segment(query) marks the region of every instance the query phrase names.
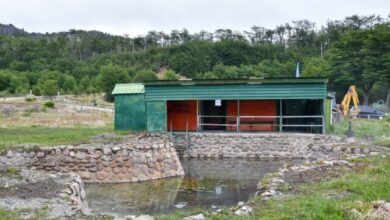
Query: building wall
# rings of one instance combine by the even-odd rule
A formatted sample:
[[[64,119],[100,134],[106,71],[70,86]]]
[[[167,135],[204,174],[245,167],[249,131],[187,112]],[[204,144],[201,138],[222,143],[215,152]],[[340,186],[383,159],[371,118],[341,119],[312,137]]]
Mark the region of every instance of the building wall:
[[[144,94],[126,94],[122,95],[115,95],[115,130],[119,130],[143,131],[146,130],[146,116],[145,101]]]
[[[150,132],[163,132],[167,130],[167,109],[166,102],[164,101],[149,101],[151,102],[146,102],[147,114],[147,131]]]

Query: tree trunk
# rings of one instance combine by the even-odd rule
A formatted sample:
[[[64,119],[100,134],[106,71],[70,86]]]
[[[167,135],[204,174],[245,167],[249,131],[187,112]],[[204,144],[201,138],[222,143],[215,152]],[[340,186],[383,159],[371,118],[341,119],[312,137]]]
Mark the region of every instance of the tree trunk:
[[[368,92],[364,92],[363,95],[363,105],[368,105],[369,103],[369,96]]]
[[[386,102],[385,101],[387,108],[389,108],[390,110],[390,90],[389,88],[387,95]]]

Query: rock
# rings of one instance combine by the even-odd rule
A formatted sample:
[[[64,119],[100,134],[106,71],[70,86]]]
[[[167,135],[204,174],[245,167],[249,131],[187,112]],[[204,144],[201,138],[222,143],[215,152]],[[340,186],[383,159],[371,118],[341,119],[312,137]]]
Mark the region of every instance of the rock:
[[[244,206],[245,204],[245,203],[241,201],[239,202],[238,202],[237,206],[240,207]]]
[[[333,148],[333,152],[339,153],[341,151],[341,147],[338,146]]]
[[[7,150],[7,155],[5,155],[9,158],[12,158],[13,157],[13,153],[10,149],[8,152]]]
[[[269,197],[273,195],[269,192],[267,190],[265,193],[264,191],[261,195],[261,197]]]
[[[103,180],[107,179],[108,176],[106,172],[102,171],[101,172],[97,172],[96,175],[96,176],[99,180]]]
[[[75,154],[72,150],[69,154],[70,157],[75,157]]]
[[[90,173],[85,171],[80,171],[82,172],[78,172],[78,173],[82,179],[84,179],[89,180],[90,178]]]
[[[206,219],[204,215],[201,213],[200,214],[189,216],[184,218],[184,220],[202,220]]]
[[[80,192],[80,198],[83,200],[87,199],[86,198],[86,194],[84,189],[81,189]]]
[[[246,205],[244,206],[243,206],[234,212],[235,215],[242,216],[247,216],[253,213],[253,208],[247,205]]]
[[[355,209],[352,209],[351,211],[351,215],[353,218],[354,219],[361,219],[362,215],[362,213],[361,213]]]
[[[85,159],[86,155],[84,152],[82,152],[78,151],[76,155],[76,158],[81,160]]]
[[[179,209],[183,208],[187,206],[187,202],[180,202],[178,203],[172,206],[174,206],[174,207]]]
[[[133,220],[154,220],[155,218],[151,216],[147,215],[139,215],[141,216],[130,218]]]
[[[40,151],[40,152],[37,153],[37,157],[40,158],[44,157],[45,155],[45,153]]]
[[[112,151],[111,150],[109,147],[105,147],[103,148],[103,152],[106,156],[107,155],[111,154]]]
[[[112,147],[112,152],[114,152],[114,153],[120,150],[121,148],[117,146],[113,146],[115,147]]]
[[[122,149],[122,156],[124,157],[128,157],[129,154],[127,149]]]
[[[390,202],[380,201],[375,201],[371,203],[372,207],[372,209],[365,215],[364,215],[362,219],[390,219]]]

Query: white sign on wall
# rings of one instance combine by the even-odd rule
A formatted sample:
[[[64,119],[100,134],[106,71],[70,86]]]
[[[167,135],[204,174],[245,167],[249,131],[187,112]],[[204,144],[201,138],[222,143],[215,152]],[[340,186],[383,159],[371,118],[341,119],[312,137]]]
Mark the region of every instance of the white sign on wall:
[[[222,104],[221,105],[221,100],[215,100],[215,106],[221,106]]]

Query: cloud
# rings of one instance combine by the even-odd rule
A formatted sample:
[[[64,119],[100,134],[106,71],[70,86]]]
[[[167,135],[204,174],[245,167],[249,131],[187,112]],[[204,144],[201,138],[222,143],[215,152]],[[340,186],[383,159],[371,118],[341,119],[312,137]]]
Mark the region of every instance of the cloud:
[[[114,34],[128,34],[132,36],[145,34],[150,30],[158,30],[169,32],[174,29],[186,28],[193,32],[201,30],[213,31],[219,28],[230,28],[234,30],[246,30],[255,25],[271,28],[293,20],[308,19],[315,22],[317,26],[324,25],[327,20],[342,19],[346,16],[357,14],[364,15],[377,14],[385,17],[389,14],[390,1],[386,0],[330,0],[324,1],[302,0],[204,0],[97,0],[90,1],[81,0],[0,0],[0,23],[11,23],[28,31],[43,32],[53,32],[74,29],[98,30]]]

